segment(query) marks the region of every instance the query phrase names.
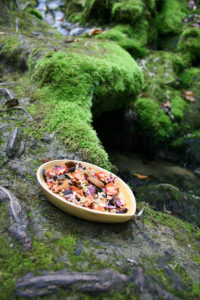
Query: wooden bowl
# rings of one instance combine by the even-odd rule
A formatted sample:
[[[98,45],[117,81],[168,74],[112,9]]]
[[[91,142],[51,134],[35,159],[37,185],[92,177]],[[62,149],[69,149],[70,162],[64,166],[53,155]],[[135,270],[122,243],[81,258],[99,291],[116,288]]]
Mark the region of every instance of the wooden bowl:
[[[70,214],[78,217],[84,219],[91,221],[107,223],[118,223],[125,222],[131,219],[135,213],[136,209],[136,201],[134,196],[132,192],[126,183],[118,177],[112,173],[107,171],[104,169],[89,163],[73,160],[53,160],[55,161],[50,161],[40,166],[37,171],[37,179],[45,195],[50,202],[62,210]],[[79,163],[86,167],[90,167],[97,172],[102,171],[107,175],[111,174],[116,177],[115,182],[119,187],[119,197],[123,198],[126,202],[126,206],[128,210],[127,213],[121,214],[106,212],[102,212],[82,207],[67,201],[65,198],[52,192],[48,187],[44,179],[42,172],[44,168],[47,171],[51,169],[56,165],[64,164],[70,161],[74,162]]]

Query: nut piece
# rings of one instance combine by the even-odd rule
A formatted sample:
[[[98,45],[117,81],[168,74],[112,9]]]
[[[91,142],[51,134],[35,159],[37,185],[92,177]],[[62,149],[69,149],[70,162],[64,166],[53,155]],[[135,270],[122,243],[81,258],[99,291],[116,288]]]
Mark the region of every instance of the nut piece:
[[[65,180],[61,186],[61,189],[68,189],[70,186],[69,182],[67,181],[69,180]]]
[[[88,170],[83,172],[86,177],[92,177],[92,172]]]
[[[100,189],[104,187],[103,181],[102,183],[100,180],[99,180],[95,178],[90,176],[89,178],[88,176],[88,181],[89,181],[93,184],[98,188],[100,188]]]

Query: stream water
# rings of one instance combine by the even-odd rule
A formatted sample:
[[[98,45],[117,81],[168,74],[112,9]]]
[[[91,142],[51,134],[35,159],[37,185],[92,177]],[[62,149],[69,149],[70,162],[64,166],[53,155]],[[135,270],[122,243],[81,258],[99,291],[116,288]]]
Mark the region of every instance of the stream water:
[[[200,178],[196,176],[193,172],[187,169],[171,163],[163,161],[154,161],[145,159],[140,156],[133,153],[127,152],[115,152],[111,151],[110,156],[113,163],[117,166],[120,171],[122,177],[126,177],[127,171],[129,174],[129,180],[132,175],[139,174],[147,176],[147,180],[163,183],[169,183],[175,185],[181,189],[193,192],[197,186],[200,186]],[[76,36],[86,32],[92,28],[81,27],[78,23],[74,24],[67,21],[65,15],[64,2],[61,0],[38,0],[38,5],[36,8],[40,11],[42,15],[44,20],[55,28],[64,35],[69,36]],[[130,183],[131,185],[137,184],[137,180],[132,179]]]
[[[90,28],[82,27],[77,23],[73,24],[67,21],[65,17],[64,2],[61,0],[52,0],[54,1],[48,0],[38,0],[38,6],[35,8],[40,11],[42,15],[44,20],[55,28],[64,35],[72,36],[76,36],[84,33],[88,31],[89,29]]]
[[[128,181],[132,186],[136,186],[141,185],[147,183],[166,183],[174,185],[180,189],[186,192],[196,193],[197,190],[200,191],[200,178],[194,174],[191,170],[187,169],[173,163],[161,160],[150,160],[145,157],[139,155],[131,152],[124,152],[110,151],[110,155],[112,163],[118,167],[119,172],[121,176]],[[141,179],[137,178],[141,176],[145,178]]]

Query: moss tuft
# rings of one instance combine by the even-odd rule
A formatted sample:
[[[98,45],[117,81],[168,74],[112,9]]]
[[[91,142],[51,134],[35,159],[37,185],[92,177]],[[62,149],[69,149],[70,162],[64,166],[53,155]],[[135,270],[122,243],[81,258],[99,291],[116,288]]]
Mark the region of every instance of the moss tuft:
[[[138,0],[134,1],[130,0],[122,0],[118,2],[115,2],[112,8],[112,19],[117,22],[120,23],[125,23],[134,24],[136,20],[138,20],[141,15],[143,14],[144,4],[142,0]]]
[[[183,73],[180,76],[180,77],[182,84],[183,87],[187,88],[191,86],[192,86],[195,81],[198,81],[198,77],[200,77],[200,68],[188,68],[190,69],[185,69]]]
[[[37,93],[42,102],[45,107],[45,116],[37,131],[50,132],[55,131],[59,133],[64,142],[73,150],[77,150],[85,159],[102,166],[108,168],[108,157],[101,145],[96,134],[91,125],[92,119],[91,109],[93,104],[93,111],[96,115],[106,111],[122,107],[127,103],[133,100],[139,92],[142,84],[142,76],[138,67],[129,54],[113,43],[104,42],[102,49],[102,44],[96,41],[92,45],[90,49],[97,52],[92,56],[85,53],[84,49],[80,52],[51,52],[41,59],[40,59],[35,67],[31,72],[33,73],[33,78],[40,86]],[[29,61],[29,67],[34,65]]]
[[[147,50],[145,46],[147,41],[147,29],[148,25],[147,23],[139,24],[138,22],[137,29],[133,29],[128,25],[118,25],[114,27],[109,30],[102,33],[97,36],[98,39],[108,39],[113,41],[131,54],[134,58],[141,58],[147,55]],[[141,28],[138,27],[140,26]]]
[[[183,55],[183,57],[187,62],[192,64],[193,65],[198,65],[200,62],[200,30],[197,28],[190,28],[188,29],[187,29],[181,34],[179,42],[177,46],[177,50]]]
[[[27,11],[31,14],[37,17],[38,19],[43,20],[42,14],[40,13],[41,12],[34,8],[28,8]]]
[[[151,131],[154,136],[160,141],[161,141],[173,135],[174,131],[172,123],[169,116],[165,114],[165,113],[162,109],[161,111],[159,104],[154,101],[154,100],[147,98],[140,98],[136,101],[134,106],[141,126],[144,131]]]
[[[171,0],[165,0],[161,10],[158,14],[155,20],[155,24],[157,28],[159,33],[162,35],[171,34],[179,34],[181,31],[183,25],[182,20],[186,15],[187,13],[187,1]]]

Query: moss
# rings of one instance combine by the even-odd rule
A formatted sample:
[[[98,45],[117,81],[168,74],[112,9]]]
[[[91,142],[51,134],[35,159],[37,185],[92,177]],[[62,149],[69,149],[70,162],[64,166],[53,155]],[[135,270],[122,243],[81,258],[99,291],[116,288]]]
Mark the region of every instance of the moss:
[[[186,88],[191,87],[195,81],[198,81],[198,77],[200,76],[200,68],[187,68],[189,69],[185,69],[183,73],[180,76],[181,82],[183,87]]]
[[[193,65],[198,65],[200,61],[200,32],[198,28],[188,28],[181,34],[180,39],[177,46],[177,50],[183,55],[183,57],[187,62],[192,64]]]
[[[134,1],[128,0],[121,0],[121,1],[114,3],[113,7],[112,8],[112,19],[117,22],[120,23],[128,23],[133,25],[135,22],[143,13],[144,6],[143,1],[139,0]]]
[[[155,20],[155,24],[158,30],[158,31],[161,35],[172,34],[179,34],[181,31],[183,25],[182,20],[186,15],[187,13],[187,2],[182,0],[181,1],[177,0],[165,0],[161,10],[158,14]]]
[[[82,19],[82,15],[85,4],[85,1],[83,0],[71,0],[73,1],[68,1],[66,5],[66,17],[68,21],[74,23],[76,22],[80,22],[81,24]]]
[[[160,257],[156,255],[150,259],[145,257],[143,260],[145,263],[145,270],[149,277],[150,277],[155,281],[160,283],[161,282],[164,287],[171,293],[175,296],[180,297],[185,300],[194,298],[198,298],[200,290],[200,286],[197,281],[193,280],[190,276],[185,270],[181,264],[184,262],[179,263],[173,258],[168,259],[167,262],[161,255]],[[184,288],[184,293],[182,292]]]
[[[170,52],[162,51],[152,51],[148,57],[145,62],[145,69],[142,64],[144,79],[143,93],[147,94],[150,97],[156,100],[160,103],[164,102],[166,98],[173,99],[174,95],[179,94],[178,92],[173,89],[176,87],[178,75],[183,68],[183,64],[182,60],[180,56]]]
[[[171,105],[172,103],[172,109],[174,117],[175,120],[179,121],[183,119],[185,108],[186,110],[187,105],[183,98],[179,96],[175,96],[172,100]]]
[[[93,103],[93,113],[100,114],[105,111],[115,109],[122,107],[128,102],[132,101],[139,91],[142,83],[142,77],[139,69],[134,61],[127,53],[113,43],[104,42],[103,47],[103,56],[99,51],[99,47],[102,47],[102,43],[94,42],[90,48],[95,50],[96,54],[92,56],[85,54],[84,48],[82,53],[76,53],[54,52],[47,55],[39,61],[33,71],[33,78],[41,87],[38,91],[37,95],[43,102],[45,114],[44,118],[36,131],[49,132],[56,131],[70,148],[79,152],[87,160],[108,168],[108,157],[100,144],[95,132],[91,126],[92,119],[91,108]],[[29,66],[33,65],[29,62]]]
[[[85,8],[83,14],[83,20],[88,21],[91,23],[98,24],[107,24],[110,22],[111,18],[111,5],[112,1],[110,0],[86,0],[85,4]]]
[[[129,25],[118,25],[113,28],[98,35],[97,38],[100,39],[108,39],[113,41],[116,43],[131,54],[134,58],[141,58],[147,55],[147,50],[145,47],[145,41],[144,44],[142,40],[142,43],[140,39],[142,36],[144,41],[145,39],[146,41],[145,36],[146,31],[145,31],[143,36],[139,35],[140,31],[135,29],[136,34]]]
[[[173,133],[174,132],[172,123],[169,116],[168,117],[162,109],[161,111],[159,104],[154,101],[154,100],[147,98],[140,98],[136,101],[134,106],[141,126],[144,131],[148,130],[152,131],[152,133],[158,140],[162,140],[170,137]]]
[[[194,227],[194,225],[187,222],[183,221],[176,217],[171,215],[168,215],[165,213],[152,210],[151,206],[146,205],[145,208],[145,213],[143,217],[144,223],[153,227],[155,227],[157,223],[158,224],[169,227],[169,228],[173,230],[173,237],[176,239],[180,246],[187,246],[189,243],[196,254],[200,249],[199,241],[200,235],[200,234],[199,230]],[[191,259],[193,258],[194,253],[190,253]]]
[[[41,12],[34,8],[28,8],[27,11],[31,14],[37,17],[38,19],[43,20],[42,14],[40,13]]]

